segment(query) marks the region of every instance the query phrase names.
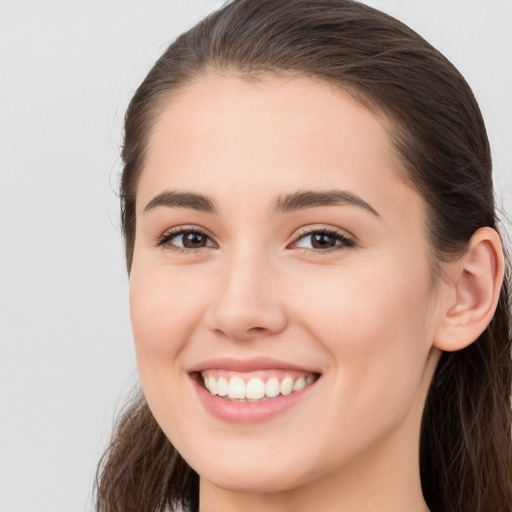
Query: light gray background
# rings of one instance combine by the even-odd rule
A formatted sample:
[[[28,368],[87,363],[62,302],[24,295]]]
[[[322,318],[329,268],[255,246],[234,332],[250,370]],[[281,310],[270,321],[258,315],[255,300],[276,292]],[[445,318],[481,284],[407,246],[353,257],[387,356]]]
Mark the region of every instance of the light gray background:
[[[96,464],[110,432],[114,412],[137,379],[127,306],[128,281],[125,274],[116,193],[120,168],[119,153],[122,119],[126,105],[139,82],[170,41],[223,2],[211,0],[0,0],[0,368],[0,512],[71,512],[91,509],[91,487]],[[441,50],[460,69],[474,90],[485,116],[493,150],[498,195],[510,213],[512,195],[512,0],[367,0],[371,4],[406,22]]]

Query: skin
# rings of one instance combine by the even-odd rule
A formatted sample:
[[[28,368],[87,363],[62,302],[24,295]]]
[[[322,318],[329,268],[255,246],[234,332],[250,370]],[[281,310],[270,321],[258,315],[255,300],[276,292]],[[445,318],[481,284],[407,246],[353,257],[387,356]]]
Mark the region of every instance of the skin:
[[[339,89],[309,79],[267,76],[256,82],[212,73],[176,94],[161,113],[151,133],[145,165],[138,185],[136,237],[130,287],[130,308],[141,383],[150,408],[169,439],[200,477],[201,511],[279,511],[406,512],[427,510],[420,487],[418,449],[421,417],[427,392],[450,321],[464,309],[463,297],[474,299],[484,289],[459,265],[447,269],[448,280],[434,287],[433,269],[427,253],[424,200],[400,178],[398,160],[389,138],[386,124]],[[204,360],[226,356],[243,359],[259,356],[277,358],[321,373],[308,395],[293,407],[270,420],[253,424],[229,424],[211,416],[200,403],[189,374],[190,368]],[[325,205],[275,214],[275,198],[299,191],[322,191],[334,189],[347,191],[363,199],[378,215],[356,204]],[[207,195],[218,205],[217,214],[183,207],[160,206],[143,211],[153,198],[169,190]],[[208,234],[207,245],[196,250],[177,247],[184,239],[178,235],[159,247],[158,238],[179,225]],[[337,242],[332,251],[315,249],[306,233],[331,228],[353,241],[352,246]],[[489,259],[490,234],[477,243],[481,260]],[[462,275],[469,294],[456,291]],[[499,282],[499,261],[490,264]]]

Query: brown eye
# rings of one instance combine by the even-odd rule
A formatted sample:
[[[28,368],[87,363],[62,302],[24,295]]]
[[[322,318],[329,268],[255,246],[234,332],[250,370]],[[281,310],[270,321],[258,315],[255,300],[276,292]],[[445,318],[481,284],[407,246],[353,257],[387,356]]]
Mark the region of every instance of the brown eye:
[[[157,245],[172,249],[184,251],[185,250],[201,249],[207,247],[216,247],[208,235],[200,231],[194,230],[188,230],[183,229],[165,234],[160,237]]]
[[[311,244],[313,248],[322,249],[334,247],[336,245],[337,239],[332,235],[324,233],[316,233],[311,235]]]
[[[340,232],[329,230],[314,230],[300,236],[293,245],[296,248],[302,248],[309,251],[314,251],[320,254],[335,250],[353,247],[355,242]]]
[[[182,239],[182,246],[186,248],[196,248],[205,247],[207,244],[207,237],[201,233],[197,232],[186,232],[181,235]]]

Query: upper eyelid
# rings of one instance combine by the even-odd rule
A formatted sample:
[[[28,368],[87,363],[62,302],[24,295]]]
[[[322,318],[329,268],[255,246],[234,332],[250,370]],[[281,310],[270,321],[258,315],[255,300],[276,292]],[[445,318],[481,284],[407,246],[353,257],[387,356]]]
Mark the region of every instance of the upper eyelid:
[[[194,225],[179,225],[174,227],[173,227],[166,230],[160,235],[156,238],[155,243],[156,246],[159,247],[168,242],[170,239],[188,232],[197,232],[207,237],[217,246],[217,242],[215,242],[214,238],[209,231],[204,228]],[[202,249],[200,248],[196,248],[194,249],[184,249],[191,251]]]
[[[163,232],[158,238],[169,236],[167,235],[178,235],[184,232],[198,232],[207,236],[213,239],[214,238],[210,231],[200,226],[194,225],[183,225],[179,225],[168,229]]]
[[[320,232],[324,232],[341,236],[349,239],[355,242],[358,241],[356,237],[346,230],[332,226],[325,226],[318,225],[318,227],[305,226],[296,230],[294,234],[290,243],[294,242],[300,238],[311,234]]]
[[[302,238],[317,233],[327,233],[338,236],[349,240],[355,244],[357,244],[357,238],[345,230],[333,226],[319,225],[309,225],[296,229],[291,239],[286,244],[286,248],[288,248]],[[215,237],[206,229],[200,226],[194,225],[178,225],[163,232],[157,239],[157,246],[160,246],[174,236],[178,236],[185,232],[194,232],[194,231],[206,236],[218,247],[218,243],[215,241]],[[187,251],[197,251],[206,248],[205,246],[200,248],[192,249],[184,249]],[[211,250],[211,246],[207,248]]]
[[[327,232],[339,234],[355,240],[357,238],[347,231],[343,229],[331,226],[325,226],[318,225],[318,227],[306,226],[296,229],[292,236],[292,240],[305,235],[317,232]],[[179,225],[172,228],[169,228],[162,233],[158,238],[173,234],[177,235],[185,231],[196,231],[206,235],[213,239],[214,237],[208,229],[195,225],[184,225]]]
[[[317,249],[319,248],[299,248],[304,251],[318,253],[320,254],[335,250],[336,246],[339,250],[346,247],[355,247],[358,245],[356,240],[354,237],[336,229],[328,228],[307,230],[306,231],[294,237],[292,241],[287,244],[287,248],[293,248],[294,245],[298,244],[301,240],[310,236],[316,233],[323,233],[334,237],[342,243],[331,248]]]

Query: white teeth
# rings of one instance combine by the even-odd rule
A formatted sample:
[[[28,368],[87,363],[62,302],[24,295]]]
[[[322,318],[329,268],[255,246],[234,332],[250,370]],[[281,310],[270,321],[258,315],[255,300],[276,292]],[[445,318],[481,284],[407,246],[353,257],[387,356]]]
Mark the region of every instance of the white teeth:
[[[217,394],[220,396],[226,396],[228,393],[228,384],[227,380],[223,377],[221,377],[217,382]]]
[[[265,388],[265,383],[261,379],[257,378],[253,378],[248,381],[246,386],[245,397],[248,399],[260,399],[264,397],[266,389]]]
[[[280,385],[278,379],[274,377],[271,377],[266,383],[266,393],[265,391],[266,396],[271,398],[274,397],[278,396],[280,392]]]
[[[245,393],[246,391],[246,387],[244,382],[241,378],[237,377],[232,377],[229,382],[228,386],[227,391],[229,398],[234,399],[246,399]]]
[[[306,385],[306,381],[304,377],[299,377],[301,378],[297,379],[293,385],[293,391],[299,391],[305,387]]]
[[[211,394],[216,395],[217,393],[217,384],[216,380],[212,377],[210,376],[208,379],[208,388]]]
[[[252,378],[246,383],[242,378],[235,376],[231,377],[229,381],[224,377],[219,377],[217,381],[213,376],[210,375],[203,377],[205,388],[213,395],[217,395],[231,399],[255,401],[264,399],[277,397],[279,394],[284,395],[288,395],[301,390],[315,381],[314,375],[310,374],[306,377],[302,376],[295,380],[290,376],[285,377],[280,383],[277,377],[272,377],[265,381],[257,377]]]
[[[293,379],[290,377],[285,377],[281,383],[280,386],[280,391],[282,395],[290,395],[293,389]]]

